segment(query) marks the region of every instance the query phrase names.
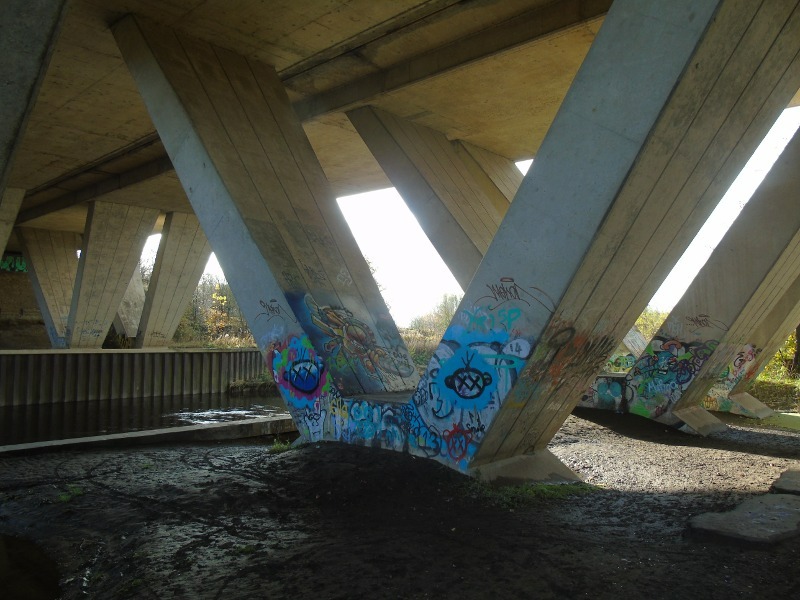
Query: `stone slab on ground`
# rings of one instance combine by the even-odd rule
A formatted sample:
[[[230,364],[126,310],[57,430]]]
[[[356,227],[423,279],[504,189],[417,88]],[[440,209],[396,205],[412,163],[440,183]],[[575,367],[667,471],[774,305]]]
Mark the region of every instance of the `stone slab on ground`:
[[[705,513],[690,518],[690,527],[698,531],[750,542],[770,543],[800,535],[800,497],[788,494],[769,494],[748,499],[731,511],[723,513]]]
[[[781,494],[793,494],[800,495],[800,470],[787,470],[776,480],[772,487],[772,491]]]

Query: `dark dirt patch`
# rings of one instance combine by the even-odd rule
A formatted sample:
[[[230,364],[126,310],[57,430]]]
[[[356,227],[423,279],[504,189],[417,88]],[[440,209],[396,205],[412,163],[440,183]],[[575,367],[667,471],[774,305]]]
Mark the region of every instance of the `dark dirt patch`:
[[[800,468],[800,434],[733,426],[729,432],[708,438],[689,437],[643,419],[585,410],[568,420],[549,447],[560,459],[601,490],[588,494],[535,502],[510,510],[490,501],[470,480],[433,462],[391,452],[334,444],[316,444],[281,454],[269,454],[263,444],[230,443],[57,453],[0,459],[0,532],[30,539],[46,549],[59,566],[63,598],[569,598],[675,598],[800,597],[800,543],[797,539],[766,547],[752,547],[699,538],[688,533],[688,518],[701,512],[728,510],[746,497],[767,492],[772,482],[787,468]]]

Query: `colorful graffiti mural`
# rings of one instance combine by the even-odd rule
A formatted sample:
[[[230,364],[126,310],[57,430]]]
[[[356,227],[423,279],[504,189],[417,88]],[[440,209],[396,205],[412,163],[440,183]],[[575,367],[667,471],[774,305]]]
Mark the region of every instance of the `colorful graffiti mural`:
[[[7,253],[2,255],[0,259],[0,271],[13,272],[18,272],[22,273],[27,272],[27,264],[24,258],[19,255]]]
[[[717,381],[707,393],[703,403],[704,409],[716,411],[743,414],[750,416],[755,416],[745,409],[741,408],[728,397],[732,390],[744,379],[755,372],[754,368],[758,358],[761,353],[761,349],[748,344],[738,352],[732,361],[719,377]]]
[[[275,379],[302,436],[309,441],[330,440],[398,450],[437,460],[461,470],[466,470],[492,420],[533,350],[533,341],[522,336],[516,328],[522,313],[514,298],[526,296],[513,286],[504,291],[496,291],[493,302],[461,309],[440,343],[418,385],[406,403],[394,403],[344,394],[334,371],[345,368],[362,370],[374,379],[407,375],[413,364],[400,361],[395,350],[379,344],[371,328],[344,308],[319,304],[307,293],[303,298],[306,319],[298,313],[299,320],[312,324],[321,341],[317,351],[309,335],[290,336],[283,341],[267,340],[262,345]],[[264,310],[265,316],[278,315],[279,309]]]
[[[617,412],[624,413],[628,412],[628,404],[630,397],[627,378],[624,374],[614,375],[599,375],[581,399],[580,406],[584,407],[608,410],[614,410]]]
[[[674,338],[656,336],[650,342],[644,355],[637,360],[628,375],[628,384],[635,392],[629,403],[630,412],[651,418],[657,418],[663,415],[675,405],[700,369],[719,344],[718,340],[710,340],[694,342],[683,342]]]

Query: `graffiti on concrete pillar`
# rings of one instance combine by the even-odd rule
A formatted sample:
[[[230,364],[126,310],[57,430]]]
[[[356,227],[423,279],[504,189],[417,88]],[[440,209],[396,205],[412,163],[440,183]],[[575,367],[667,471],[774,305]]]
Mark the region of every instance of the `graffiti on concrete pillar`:
[[[414,367],[400,339],[395,349],[391,331],[382,329],[380,315],[376,321],[379,334],[367,323],[345,307],[324,302],[307,293],[286,298],[306,334],[280,339],[265,339],[261,345],[272,368],[273,376],[302,435],[309,440],[331,440],[403,451],[439,461],[461,470],[467,470],[492,422],[536,350],[535,339],[524,331],[553,316],[554,302],[535,287],[521,285],[511,277],[503,277],[487,287],[489,293],[474,303],[461,305],[408,401],[395,404],[362,396],[349,397],[341,391],[352,385],[347,372],[366,374],[360,382],[412,375]],[[571,334],[553,334],[548,348],[569,353],[568,360],[581,348],[564,348],[571,344],[586,345],[586,352],[596,347],[570,329]],[[279,322],[279,308],[265,301],[259,318]],[[547,375],[554,366],[545,356],[541,364]]]
[[[721,374],[704,399],[703,406],[708,410],[727,412],[734,410],[740,413],[743,409],[735,406],[728,396],[733,389],[743,380],[754,373],[756,364],[762,349],[747,344],[737,353],[733,360]]]
[[[27,265],[25,260],[22,256],[8,253],[9,254],[4,254],[0,260],[0,271],[11,272],[27,272]]]
[[[653,418],[659,417],[671,409],[678,401],[683,393],[720,342],[714,339],[694,342],[685,342],[672,338],[657,336],[651,340],[645,353],[634,365],[628,375],[628,381],[634,392],[629,408],[630,412]]]

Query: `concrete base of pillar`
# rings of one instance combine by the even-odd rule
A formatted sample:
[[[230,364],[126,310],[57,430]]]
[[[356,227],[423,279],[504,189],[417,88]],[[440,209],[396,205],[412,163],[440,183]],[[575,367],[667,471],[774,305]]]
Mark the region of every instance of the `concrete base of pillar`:
[[[692,406],[673,410],[672,414],[682,421],[698,434],[705,436],[710,434],[727,430],[727,425],[711,414],[710,412],[699,406]]]
[[[547,483],[558,483],[579,482],[583,479],[565,465],[549,451],[545,449],[537,451],[532,454],[519,455],[493,462],[480,465],[469,470],[469,475],[487,482],[510,485],[530,482]]]
[[[770,408],[753,396],[746,392],[729,395],[729,400],[734,404],[728,412],[752,418],[763,419],[774,415],[775,411]]]

